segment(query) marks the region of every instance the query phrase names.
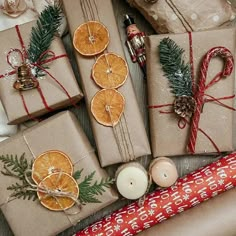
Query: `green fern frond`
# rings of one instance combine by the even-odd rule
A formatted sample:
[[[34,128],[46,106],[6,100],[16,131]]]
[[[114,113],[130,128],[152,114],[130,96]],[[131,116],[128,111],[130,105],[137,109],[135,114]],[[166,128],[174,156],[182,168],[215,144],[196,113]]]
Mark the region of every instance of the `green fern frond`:
[[[191,72],[189,63],[185,63],[183,59],[183,56],[184,50],[177,45],[172,39],[168,38],[164,38],[160,43],[159,45],[160,63],[162,64],[162,68],[164,72],[164,74],[167,78],[169,82],[171,90],[172,93],[176,96],[181,96],[185,95],[188,96],[192,96],[192,83]]]

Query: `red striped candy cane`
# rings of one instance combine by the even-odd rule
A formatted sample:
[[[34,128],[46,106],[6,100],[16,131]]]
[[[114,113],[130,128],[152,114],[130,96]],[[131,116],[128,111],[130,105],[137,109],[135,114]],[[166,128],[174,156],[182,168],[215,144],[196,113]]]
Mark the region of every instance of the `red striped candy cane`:
[[[196,110],[194,114],[192,119],[188,146],[188,151],[191,153],[195,153],[195,149],[198,131],[199,129],[199,122],[203,104],[204,104],[204,95],[205,91],[208,87],[206,84],[207,73],[210,62],[213,57],[219,56],[225,59],[225,66],[223,70],[220,74],[221,74],[221,77],[225,77],[230,75],[233,70],[234,65],[234,61],[233,57],[231,53],[227,48],[223,47],[214,47],[207,52],[203,59],[202,64],[200,71],[200,75],[199,84],[197,91],[194,96],[196,101]],[[214,81],[216,82],[220,81],[218,80],[219,81]]]

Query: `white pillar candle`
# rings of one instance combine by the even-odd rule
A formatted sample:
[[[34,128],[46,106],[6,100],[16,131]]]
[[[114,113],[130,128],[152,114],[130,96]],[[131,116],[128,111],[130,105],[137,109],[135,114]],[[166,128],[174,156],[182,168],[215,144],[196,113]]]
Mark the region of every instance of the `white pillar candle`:
[[[138,163],[134,162],[130,162],[132,163],[125,164],[119,167],[116,174],[116,185],[119,192],[125,198],[133,200],[142,197],[145,193],[147,189],[148,185],[148,176],[146,171],[142,165]]]
[[[174,184],[176,181],[178,177],[178,173],[176,167],[174,163],[171,159],[164,157],[160,157],[158,158],[157,158],[151,163],[150,168],[150,173],[154,182],[159,186],[162,187],[168,187]]]

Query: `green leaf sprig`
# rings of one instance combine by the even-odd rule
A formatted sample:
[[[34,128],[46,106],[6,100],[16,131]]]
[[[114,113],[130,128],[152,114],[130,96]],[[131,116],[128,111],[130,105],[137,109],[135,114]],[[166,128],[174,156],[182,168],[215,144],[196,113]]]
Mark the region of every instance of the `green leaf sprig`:
[[[1,154],[0,159],[4,164],[4,171],[1,171],[2,174],[6,176],[10,176],[18,179],[20,181],[14,184],[13,184],[6,189],[9,190],[13,191],[11,195],[9,196],[12,198],[16,198],[20,199],[21,198],[31,200],[36,200],[37,198],[37,193],[29,189],[33,189],[32,188],[26,180],[25,177],[25,172],[30,169],[32,169],[32,160],[30,163],[25,157],[25,153],[23,153],[20,157],[19,159],[17,155],[2,155]]]
[[[81,204],[85,205],[87,203],[101,203],[101,201],[96,197],[99,195],[101,195],[106,191],[105,188],[110,188],[114,181],[113,179],[109,177],[105,179],[102,178],[99,183],[97,180],[92,184],[92,181],[96,172],[94,170],[92,173],[86,176],[85,177],[83,181],[79,183],[79,191],[80,189],[79,199],[81,203]],[[76,180],[80,179],[81,178],[81,174],[83,170],[84,169],[77,171],[76,171],[73,176]]]

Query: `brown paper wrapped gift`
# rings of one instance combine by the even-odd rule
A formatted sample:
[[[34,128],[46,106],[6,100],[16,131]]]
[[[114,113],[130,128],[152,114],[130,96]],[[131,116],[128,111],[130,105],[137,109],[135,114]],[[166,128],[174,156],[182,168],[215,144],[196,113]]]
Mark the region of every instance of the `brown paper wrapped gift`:
[[[188,235],[195,236],[235,236],[236,234],[235,220],[236,214],[236,189],[234,188],[214,198],[176,216],[137,235],[140,236],[190,236]]]
[[[130,76],[128,76],[127,81],[118,90],[121,92],[125,99],[125,110],[115,132],[118,132],[116,139],[115,137],[113,128],[104,126],[98,123],[92,116],[90,108],[90,103],[93,97],[100,89],[91,78],[91,70],[95,61],[93,57],[86,57],[82,56],[77,52],[75,51],[77,63],[78,63],[88,110],[99,155],[101,165],[106,166],[117,163],[124,162],[124,159],[130,160],[143,155],[150,154],[150,149],[143,121],[139,109]],[[97,0],[96,3],[100,21],[108,28],[110,40],[107,51],[116,53],[124,58],[124,54],[113,10],[111,0]],[[63,2],[65,11],[67,18],[70,31],[72,38],[74,32],[79,25],[85,22],[81,8],[80,1],[78,0],[65,0]],[[120,152],[118,146],[122,147]],[[93,12],[97,12],[95,8]]]
[[[25,153],[25,157],[30,160],[48,150],[59,150],[67,154],[71,159],[74,165],[74,171],[84,169],[82,173],[82,178],[86,175],[91,174],[91,172],[96,171],[95,175],[97,180],[108,177],[107,176],[106,172],[100,167],[93,150],[86,137],[73,114],[67,111],[60,113],[17,135],[1,143],[0,149],[1,151],[1,155],[12,154],[20,156],[23,153]],[[34,201],[28,200],[17,199],[2,206],[1,209],[7,220],[12,230],[16,236],[24,236],[29,235],[42,236],[55,235],[60,232],[71,226],[71,224],[64,212],[53,212],[43,207],[38,200]],[[102,203],[95,203],[82,206],[82,211],[78,214],[73,216],[69,216],[72,222],[74,223],[90,215],[117,200],[117,194],[111,189],[107,189],[106,192],[98,198]],[[0,204],[4,203],[12,192],[5,189],[10,185],[16,182],[16,179],[6,176],[1,175],[0,182]],[[3,166],[1,161],[0,166],[0,170],[3,170]]]
[[[139,0],[128,0],[131,6],[133,6],[138,9],[158,33],[180,33],[192,31],[199,31],[209,29],[228,24],[235,19],[235,9],[231,5],[230,1],[225,0],[203,1],[199,2],[199,0],[158,0],[154,3],[146,3],[149,1]]]
[[[210,141],[212,139],[220,151],[228,151],[233,150],[233,111],[220,105],[215,102],[208,102],[204,104],[199,123],[199,127],[211,138],[207,138],[202,132],[198,131],[195,153],[209,153],[216,152],[216,149]],[[159,61],[159,54],[158,47],[162,39],[168,37],[175,41],[179,46],[185,50],[185,62],[189,62],[190,47],[189,40],[189,33],[179,34],[159,35],[147,37],[146,43],[147,57],[148,89],[148,100],[149,106],[159,106],[167,104],[173,104],[175,98],[170,89],[168,80],[164,74],[162,67]],[[169,110],[172,108],[165,107],[159,108],[149,109],[150,127],[152,148],[154,157],[159,156],[179,155],[187,153],[187,148],[190,126],[187,124],[183,130],[178,127],[179,117],[175,114],[163,114],[159,112]],[[226,29],[216,30],[201,32],[192,32],[192,41],[194,72],[195,81],[198,78],[203,56],[214,47],[222,46],[228,48],[234,57],[235,53],[235,41],[236,37],[235,28],[230,28]],[[206,93],[215,98],[221,98],[227,96],[232,96],[234,93],[234,80],[235,74],[233,70],[230,76],[222,79],[217,83],[207,89]],[[207,77],[207,83],[211,81],[218,72],[222,70],[224,62],[221,57],[216,57],[210,61]],[[233,104],[234,98],[221,101],[230,107],[233,107]]]
[[[20,123],[29,119],[30,118],[25,109],[19,92],[13,88],[13,82],[17,77],[16,73],[13,75],[0,79],[0,97],[7,115],[10,124]],[[52,74],[62,85],[66,90],[74,102],[78,102],[83,96],[75,78],[69,61],[67,57],[63,57],[55,60],[46,65],[49,67],[48,72]],[[55,110],[61,108],[72,105],[72,103],[66,94],[62,89],[49,75],[45,75],[42,79],[39,79],[40,86],[48,106]],[[9,51],[13,48],[22,49],[15,27],[0,33],[1,42],[0,47],[0,74],[2,75],[13,70],[7,62],[6,58]],[[37,89],[34,89],[22,92],[25,102],[30,114],[34,117],[40,116],[45,114],[49,111],[45,107]],[[34,26],[36,22],[32,22],[19,26],[20,32],[26,47],[29,45],[29,38],[32,26]],[[60,38],[55,38],[50,48],[57,56],[65,54],[65,50]]]

